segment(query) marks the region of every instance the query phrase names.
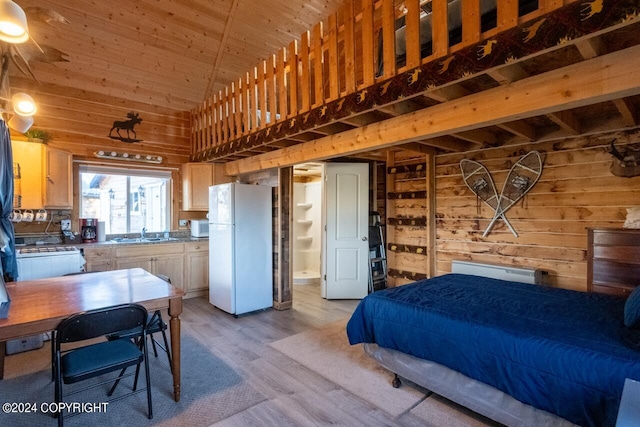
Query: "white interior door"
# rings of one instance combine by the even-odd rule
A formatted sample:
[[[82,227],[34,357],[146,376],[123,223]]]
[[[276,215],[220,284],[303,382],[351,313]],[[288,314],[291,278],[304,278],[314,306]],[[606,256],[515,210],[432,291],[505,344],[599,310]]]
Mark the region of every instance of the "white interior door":
[[[326,299],[362,299],[368,294],[368,199],[369,181],[368,163],[327,163],[325,167],[325,219],[326,223],[325,244],[325,268],[322,293]]]

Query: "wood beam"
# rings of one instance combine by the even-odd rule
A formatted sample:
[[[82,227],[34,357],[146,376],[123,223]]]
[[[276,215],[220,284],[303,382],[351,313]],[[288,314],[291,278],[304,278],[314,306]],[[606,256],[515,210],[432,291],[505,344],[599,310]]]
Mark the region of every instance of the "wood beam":
[[[637,110],[629,99],[618,99],[613,101],[616,107],[620,113],[623,118],[624,124],[631,127],[638,125],[638,117]]]
[[[536,138],[536,129],[524,121],[515,121],[496,125],[499,127],[517,136],[521,137],[530,142],[534,141]]]
[[[465,88],[459,85],[451,85],[446,87],[435,89],[426,93],[425,92],[425,96],[439,102],[445,102],[460,98],[469,95],[471,92]]]
[[[546,116],[563,129],[569,133],[573,135],[579,135],[581,131],[581,126],[579,121],[571,111],[565,110],[567,111],[561,111],[554,113],[550,113]]]
[[[487,76],[488,75],[502,85],[508,84],[517,81],[524,79],[529,77],[529,73],[523,69],[521,65],[517,63],[499,68],[492,69],[487,72]]]
[[[493,133],[483,129],[476,129],[474,130],[466,131],[455,133],[454,132],[453,136],[479,146],[494,144],[498,142],[497,136]]]
[[[412,143],[403,144],[396,147],[398,147],[398,148],[423,154],[428,154],[432,155],[435,154],[435,149],[432,147],[423,144],[419,142],[414,142]]]
[[[414,100],[410,99],[405,101],[392,104],[384,106],[378,108],[378,111],[388,114],[392,116],[399,116],[417,111],[426,107]]]
[[[581,55],[585,59],[590,59],[600,55],[602,53],[603,49],[602,43],[599,38],[591,38],[576,42],[575,45]]]
[[[243,173],[292,165],[300,162],[333,158],[454,133],[461,132],[537,116],[640,94],[640,85],[637,80],[636,71],[640,66],[640,46],[635,46],[535,76],[508,85],[499,87],[384,121],[305,143],[241,160],[226,163],[225,168],[226,175],[234,176]]]
[[[227,16],[223,33],[218,50],[215,58],[214,63],[204,95],[204,100],[210,97],[213,86],[216,83],[217,75],[222,57],[225,53],[227,41],[238,6],[239,0],[233,0],[230,6]]]
[[[429,145],[436,148],[448,151],[457,152],[461,152],[468,151],[474,148],[475,144],[464,141],[456,138],[452,136],[441,136],[420,141],[421,143]]]

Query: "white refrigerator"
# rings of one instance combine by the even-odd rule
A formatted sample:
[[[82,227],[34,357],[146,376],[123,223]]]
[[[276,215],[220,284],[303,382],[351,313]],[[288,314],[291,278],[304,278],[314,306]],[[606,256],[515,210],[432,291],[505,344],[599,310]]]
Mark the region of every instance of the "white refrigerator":
[[[222,310],[235,315],[272,307],[273,299],[272,214],[272,187],[234,183],[209,186],[209,297],[210,303]]]

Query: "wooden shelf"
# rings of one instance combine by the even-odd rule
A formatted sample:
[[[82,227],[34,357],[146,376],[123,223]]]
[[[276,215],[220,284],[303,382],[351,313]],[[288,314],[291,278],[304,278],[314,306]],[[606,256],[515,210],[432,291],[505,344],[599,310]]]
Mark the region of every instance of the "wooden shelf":
[[[313,237],[311,236],[299,236],[295,238],[299,241],[302,241],[309,242],[313,240]]]
[[[311,225],[313,222],[313,220],[307,219],[299,219],[301,220],[297,220],[298,225],[299,224],[306,225]]]
[[[297,205],[296,206],[300,208],[307,209],[311,208],[314,205],[311,203],[297,203]]]

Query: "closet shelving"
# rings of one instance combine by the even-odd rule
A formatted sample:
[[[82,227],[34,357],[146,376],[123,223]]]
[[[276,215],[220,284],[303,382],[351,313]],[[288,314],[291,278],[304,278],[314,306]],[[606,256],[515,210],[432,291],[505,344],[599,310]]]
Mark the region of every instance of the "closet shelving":
[[[303,213],[303,218],[295,220],[296,222],[307,229],[313,224],[313,220],[305,218]],[[296,236],[296,240],[305,243],[311,243],[314,237],[306,235]],[[312,207],[314,203],[302,202],[295,205],[300,209],[306,211]]]

